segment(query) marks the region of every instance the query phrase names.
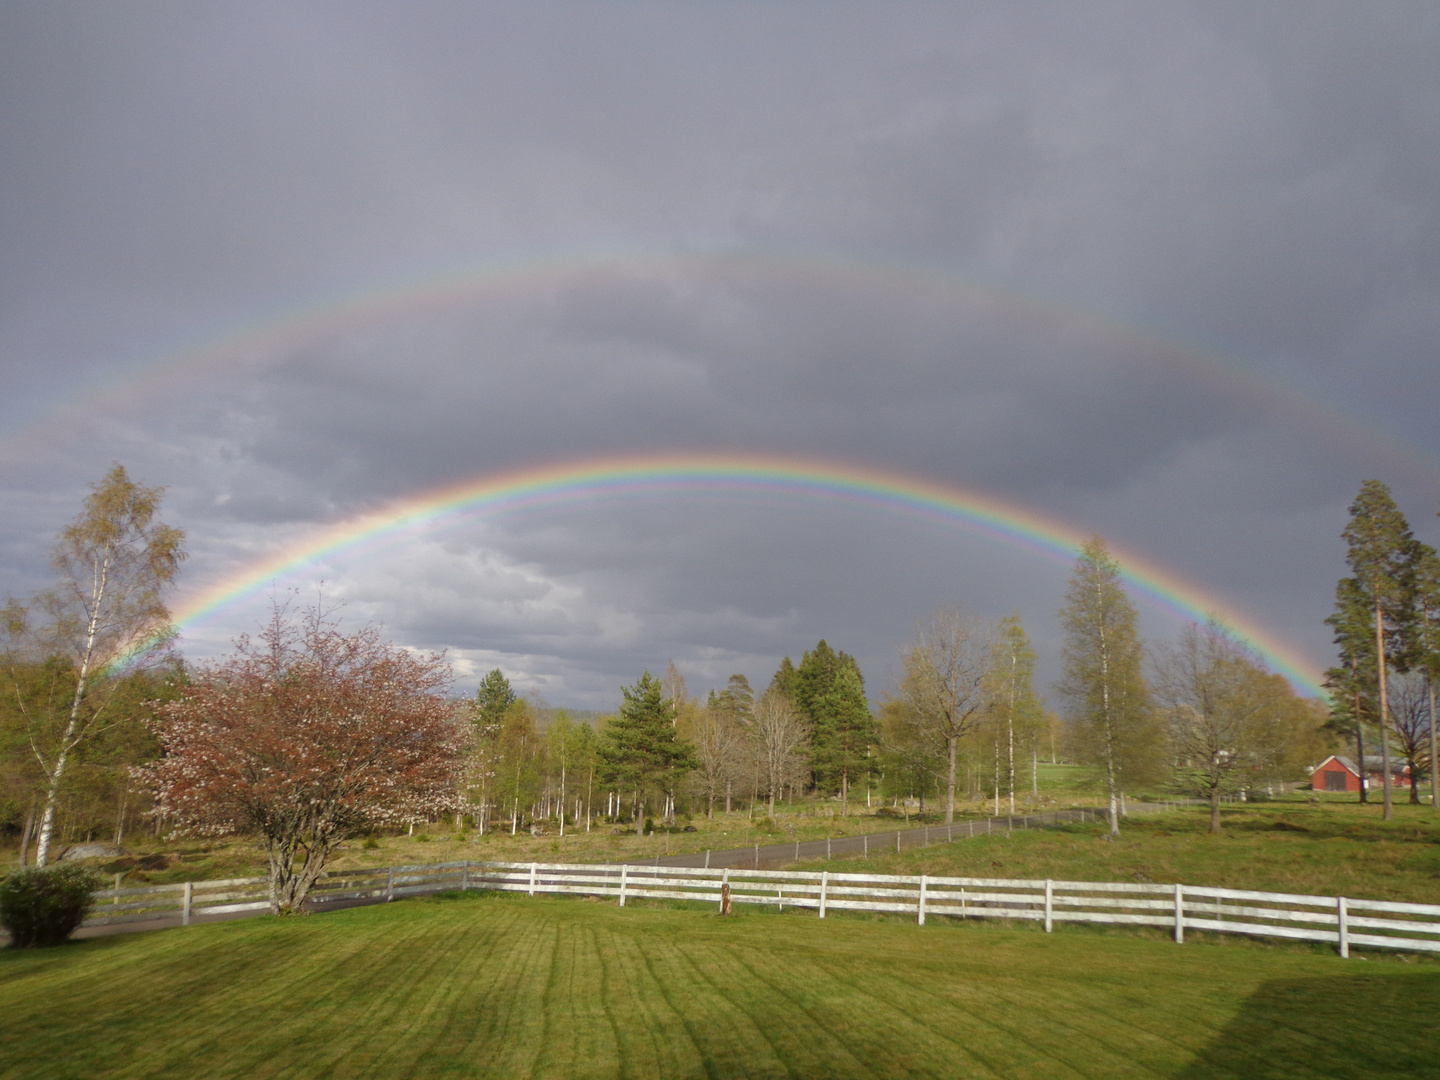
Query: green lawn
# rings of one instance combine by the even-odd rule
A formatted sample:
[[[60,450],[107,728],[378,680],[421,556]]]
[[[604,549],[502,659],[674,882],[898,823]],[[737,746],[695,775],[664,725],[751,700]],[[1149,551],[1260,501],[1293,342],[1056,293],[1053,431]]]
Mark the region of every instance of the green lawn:
[[[1344,1078],[1436,1075],[1429,1032],[1440,1007],[1440,965],[1382,957],[1344,961],[1325,953],[1206,943],[1179,946],[1153,938],[1073,929],[1054,933],[937,920],[929,924],[752,911],[724,920],[708,911],[471,894],[289,920],[261,919],[79,942],[49,951],[0,953],[0,1074],[9,1077],[838,1077]]]
[[[1109,841],[1103,824],[1081,825],[997,834],[904,853],[824,864],[837,871],[1105,881],[1150,881],[1429,903],[1440,902],[1440,816],[1426,806],[1396,805],[1394,821],[1383,822],[1379,806],[1297,800],[1230,805],[1222,809],[1222,833],[1210,835],[1208,808],[1197,807],[1124,819],[1119,841]]]

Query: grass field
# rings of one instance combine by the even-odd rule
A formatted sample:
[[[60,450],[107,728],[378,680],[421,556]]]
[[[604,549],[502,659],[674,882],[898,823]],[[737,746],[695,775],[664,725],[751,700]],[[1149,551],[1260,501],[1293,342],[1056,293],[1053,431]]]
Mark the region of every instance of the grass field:
[[[1102,825],[1080,825],[998,834],[905,853],[825,864],[834,870],[888,873],[1108,881],[1150,881],[1431,903],[1440,902],[1440,817],[1427,806],[1396,805],[1394,821],[1383,822],[1379,806],[1362,807],[1349,803],[1313,803],[1299,799],[1227,806],[1222,811],[1223,829],[1219,835],[1208,834],[1209,810],[1199,807],[1133,817],[1123,822],[1121,839],[1110,842]]]
[[[708,911],[471,894],[289,920],[261,919],[81,942],[46,951],[0,953],[0,1074],[9,1077],[845,1077],[1344,1078],[1436,1075],[1440,1069],[1430,1031],[1440,1007],[1440,966],[1388,957],[1343,961],[1331,955],[1236,944],[1174,944],[1137,935],[1022,929],[938,921],[929,924],[752,911],[724,920]]]

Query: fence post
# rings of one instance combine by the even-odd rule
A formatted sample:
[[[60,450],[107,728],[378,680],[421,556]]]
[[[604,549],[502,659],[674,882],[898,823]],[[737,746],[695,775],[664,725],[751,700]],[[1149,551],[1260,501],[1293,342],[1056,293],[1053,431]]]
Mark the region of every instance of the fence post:
[[[720,907],[720,915],[728,915],[730,912],[730,894],[728,878],[729,870],[727,867],[722,870]]]
[[[1045,884],[1044,907],[1044,929],[1046,933],[1052,932],[1053,898],[1053,881],[1050,879],[1046,879]]]
[[[188,926],[191,920],[193,901],[193,882],[184,882],[182,905],[182,925]]]
[[[467,891],[470,887],[470,862],[468,859],[463,861],[462,878],[462,892]]]
[[[901,832],[897,830],[896,837],[896,848],[897,854],[901,854]]]
[[[618,906],[625,907],[626,897],[628,866],[622,863],[621,868],[620,891],[619,895]]]
[[[1348,927],[1348,907],[1346,897],[1337,897],[1337,932],[1339,955],[1343,958],[1348,958],[1349,954]]]
[[[828,882],[828,871],[823,871],[822,876],[819,901],[818,917],[822,919],[826,917],[827,896]]]
[[[533,897],[535,894],[537,870],[537,863],[532,862],[530,869],[528,895]]]
[[[949,823],[947,826],[947,842],[953,842],[953,823]]]
[[[828,861],[832,858],[832,851],[831,838],[827,834],[826,841],[826,857]]]
[[[868,858],[868,834],[863,834],[863,855]]]
[[[389,902],[394,899],[395,875],[393,867],[387,867],[387,876],[386,901]]]
[[[1177,883],[1174,887],[1174,939],[1177,944],[1184,944],[1184,931],[1183,884]]]
[[[754,869],[759,870],[759,845],[757,841],[754,847]]]
[[[923,926],[925,922],[926,886],[926,875],[922,874],[920,877],[919,892],[917,907],[917,911],[918,925]]]
[[[710,867],[710,859],[711,853],[710,849],[706,849],[705,856],[705,861],[704,868],[707,869]]]

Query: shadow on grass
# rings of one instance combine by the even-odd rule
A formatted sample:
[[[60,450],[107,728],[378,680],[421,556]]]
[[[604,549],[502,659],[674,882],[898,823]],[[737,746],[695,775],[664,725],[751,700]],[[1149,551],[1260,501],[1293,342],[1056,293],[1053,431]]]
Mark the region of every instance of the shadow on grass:
[[[1187,1068],[1175,1075],[1174,1080],[1283,1080],[1373,1080],[1385,1077],[1440,1076],[1440,1054],[1433,1039],[1433,1018],[1440,1013],[1440,971],[1422,969],[1411,974],[1266,981],[1243,1005],[1236,1016]]]

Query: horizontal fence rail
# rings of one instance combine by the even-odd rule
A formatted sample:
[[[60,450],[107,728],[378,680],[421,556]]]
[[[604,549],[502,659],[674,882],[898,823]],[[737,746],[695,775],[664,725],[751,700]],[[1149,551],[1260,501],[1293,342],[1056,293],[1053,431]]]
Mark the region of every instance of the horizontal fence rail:
[[[630,900],[655,899],[809,909],[823,919],[829,911],[864,911],[903,914],[923,925],[928,917],[1015,919],[1039,922],[1048,933],[1059,922],[1149,926],[1168,930],[1181,943],[1187,930],[1293,939],[1333,945],[1346,957],[1352,945],[1440,953],[1440,906],[1182,885],[858,874],[821,871],[611,864],[456,862],[330,874],[317,883],[307,903],[314,911],[463,889],[610,897],[623,907]],[[99,891],[88,926],[167,919],[185,924],[197,919],[270,910],[267,879],[253,878]]]

